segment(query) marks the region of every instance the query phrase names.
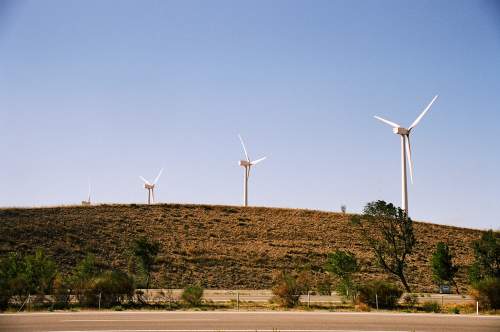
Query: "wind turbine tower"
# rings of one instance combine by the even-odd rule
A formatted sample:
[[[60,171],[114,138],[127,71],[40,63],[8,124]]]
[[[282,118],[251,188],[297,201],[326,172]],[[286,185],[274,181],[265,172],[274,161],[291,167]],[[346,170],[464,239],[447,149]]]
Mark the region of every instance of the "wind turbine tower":
[[[411,152],[410,133],[411,135],[412,130],[420,121],[423,117],[429,110],[435,101],[439,97],[436,95],[427,106],[410,126],[411,127],[405,128],[398,124],[380,117],[378,116],[373,116],[377,119],[389,125],[393,128],[393,133],[400,135],[401,141],[401,154],[402,186],[402,206],[407,216],[408,216],[408,203],[407,180],[407,169],[406,160],[408,160],[409,167],[410,171],[410,177],[412,185],[413,183],[413,166]]]
[[[91,204],[91,184],[89,179],[88,188],[88,195],[87,200],[82,201],[81,204],[85,206],[90,206]]]
[[[239,163],[240,166],[244,167],[244,200],[243,198],[244,206],[247,207],[248,205],[248,179],[250,175],[250,171],[252,166],[254,166],[267,158],[268,157],[265,157],[258,159],[254,161],[251,161],[242,138],[239,134],[238,136],[242,145],[246,160],[240,160]]]
[[[144,187],[147,191],[148,189],[148,204],[154,203],[155,202],[154,189],[163,171],[163,168],[162,168],[157,176],[153,182],[153,183],[150,182],[144,178],[145,177],[139,176],[139,177],[144,183]]]

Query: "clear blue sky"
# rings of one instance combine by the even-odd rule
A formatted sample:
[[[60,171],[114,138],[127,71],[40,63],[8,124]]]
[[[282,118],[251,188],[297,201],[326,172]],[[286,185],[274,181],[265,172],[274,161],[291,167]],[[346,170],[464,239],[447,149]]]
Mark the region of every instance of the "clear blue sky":
[[[242,133],[252,157],[269,156],[253,170],[250,180],[250,201],[251,205],[336,210],[344,203],[350,212],[359,212],[368,201],[382,199],[400,204],[400,162],[399,139],[388,127],[372,118],[376,114],[408,126],[436,93],[441,97],[412,134],[416,181],[410,189],[410,215],[415,219],[476,228],[499,228],[500,164],[500,5],[494,1],[76,1],[0,1],[0,206],[35,206],[79,203],[86,195],[89,175],[93,185],[93,199],[98,202],[144,202],[147,196],[138,175],[152,179],[163,165],[165,172],[158,185],[157,197],[162,202],[237,204],[241,203],[243,170],[236,163],[243,156],[237,134]]]

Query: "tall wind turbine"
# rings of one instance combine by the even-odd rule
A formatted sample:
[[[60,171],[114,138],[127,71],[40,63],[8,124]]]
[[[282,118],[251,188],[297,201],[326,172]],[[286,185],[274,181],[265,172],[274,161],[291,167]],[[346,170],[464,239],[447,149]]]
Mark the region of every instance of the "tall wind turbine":
[[[163,168],[162,168],[157,176],[153,182],[153,183],[150,182],[143,177],[141,176],[138,177],[144,182],[144,188],[148,190],[148,204],[154,203],[155,201],[154,190],[155,186],[159,179],[163,171]]]
[[[374,116],[377,119],[393,127],[393,133],[400,135],[401,141],[401,158],[402,180],[402,206],[407,216],[408,214],[408,203],[407,180],[407,172],[406,160],[408,160],[410,172],[410,178],[413,185],[413,167],[411,154],[411,150],[410,135],[414,127],[420,122],[424,115],[428,112],[432,105],[438,97],[438,95],[436,95],[422,112],[410,126],[411,127],[407,128],[402,127],[398,124],[380,117]]]
[[[89,178],[88,185],[88,196],[86,202],[85,200],[81,202],[83,204],[81,205],[87,206],[91,205],[91,185],[90,180]]]
[[[244,143],[242,138],[239,134],[238,136],[242,145],[246,160],[241,160],[239,161],[239,165],[245,168],[244,179],[244,206],[247,207],[248,205],[248,179],[250,175],[250,173],[251,167],[259,163],[267,158],[268,157],[265,157],[258,159],[254,161],[251,161],[248,154]]]

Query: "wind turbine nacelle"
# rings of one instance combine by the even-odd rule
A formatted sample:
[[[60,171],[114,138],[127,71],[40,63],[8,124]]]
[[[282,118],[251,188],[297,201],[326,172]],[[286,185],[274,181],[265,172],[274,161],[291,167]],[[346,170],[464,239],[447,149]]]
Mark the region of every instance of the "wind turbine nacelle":
[[[154,189],[154,184],[150,185],[151,184],[144,184],[144,188],[147,189]]]
[[[245,160],[240,160],[239,163],[239,165],[244,167],[251,166],[250,162],[249,162]]]
[[[405,128],[399,127],[395,128],[393,128],[393,132],[396,134],[405,135],[409,134],[409,130]]]

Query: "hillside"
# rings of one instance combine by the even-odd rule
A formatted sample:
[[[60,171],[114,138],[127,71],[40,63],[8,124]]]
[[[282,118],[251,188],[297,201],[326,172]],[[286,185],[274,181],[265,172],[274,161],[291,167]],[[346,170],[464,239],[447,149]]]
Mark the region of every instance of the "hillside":
[[[362,279],[382,277],[381,270],[376,267],[371,253],[342,214],[307,210],[273,208],[167,204],[150,205],[127,205],[109,205],[42,208],[16,208],[0,209],[0,257],[10,251],[30,252],[39,247],[43,248],[54,257],[61,271],[67,272],[88,252],[92,252],[110,266],[127,269],[129,257],[128,249],[134,239],[142,235],[161,241],[162,246],[159,268],[155,274],[153,286],[179,288],[190,283],[201,282],[206,288],[247,289],[270,288],[273,270],[285,268],[297,268],[309,263],[313,270],[319,270],[323,266],[327,253],[337,249],[347,249],[353,251],[363,261]],[[431,280],[428,259],[437,241],[447,241],[453,249],[460,268],[458,282],[461,287],[466,287],[466,266],[472,262],[471,241],[480,237],[481,231],[426,223],[416,223],[415,228],[418,244],[410,263],[412,267],[409,279],[415,291],[423,292],[435,290]]]

